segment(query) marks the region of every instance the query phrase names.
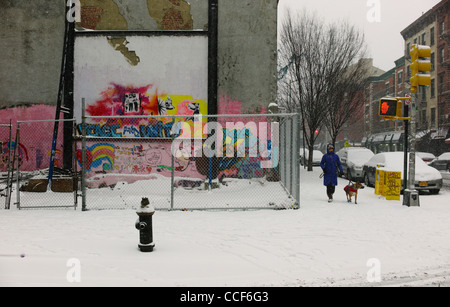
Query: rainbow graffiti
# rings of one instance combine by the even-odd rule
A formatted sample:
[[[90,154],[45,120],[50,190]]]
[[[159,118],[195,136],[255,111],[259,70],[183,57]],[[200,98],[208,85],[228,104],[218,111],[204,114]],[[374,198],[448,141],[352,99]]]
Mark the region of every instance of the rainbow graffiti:
[[[114,145],[106,143],[99,143],[87,148],[86,151],[86,169],[89,170],[92,168],[97,168],[101,166],[104,171],[112,171],[114,167],[115,149]],[[82,151],[77,149],[77,160],[80,166],[82,165]]]

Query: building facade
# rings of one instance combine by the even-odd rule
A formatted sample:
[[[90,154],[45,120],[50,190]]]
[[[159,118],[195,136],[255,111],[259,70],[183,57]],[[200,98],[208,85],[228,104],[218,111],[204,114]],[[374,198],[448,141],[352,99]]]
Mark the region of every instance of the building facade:
[[[380,75],[369,77],[365,90],[364,113],[364,136],[361,142],[363,146],[367,147],[376,153],[386,151],[394,151],[403,150],[403,136],[402,132],[404,123],[400,121],[385,120],[378,115],[379,110],[379,100],[383,97],[391,96],[392,97],[404,97],[405,93],[405,79],[404,58],[402,57],[395,61],[395,67]]]
[[[430,73],[431,77],[431,85],[426,87],[421,86],[418,91],[417,110],[417,130],[420,134],[421,139],[418,143],[418,149],[432,151],[436,154],[449,150],[444,141],[449,138],[449,129],[450,125],[449,114],[450,87],[449,86],[449,71],[450,59],[448,55],[449,33],[449,0],[443,0],[425,13],[402,31],[401,34],[405,42],[405,64],[407,75],[407,80],[409,80],[411,73],[410,67],[411,63],[411,58],[409,52],[412,44],[426,45],[431,47],[431,69]]]
[[[437,155],[450,150],[449,141],[449,103],[450,89],[448,81],[450,60],[448,55],[449,31],[449,15],[448,0],[443,0],[421,16],[401,32],[404,39],[405,49],[405,55],[395,61],[395,66],[384,74],[370,77],[365,91],[364,128],[364,137],[361,143],[376,153],[386,151],[398,151],[404,149],[404,134],[405,122],[386,120],[378,116],[379,100],[383,97],[389,96],[396,97],[406,97],[410,95],[411,57],[409,52],[412,44],[426,45],[431,47],[431,85],[426,87],[422,86],[418,89],[416,105],[416,137],[417,141],[416,150],[421,151],[431,152]]]

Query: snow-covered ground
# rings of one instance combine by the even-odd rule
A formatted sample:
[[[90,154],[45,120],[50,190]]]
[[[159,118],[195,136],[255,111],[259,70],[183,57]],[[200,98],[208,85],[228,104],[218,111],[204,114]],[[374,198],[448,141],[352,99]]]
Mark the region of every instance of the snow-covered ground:
[[[401,201],[388,201],[374,194],[374,188],[359,190],[358,205],[347,203],[342,189],[348,181],[340,178],[333,203],[329,204],[319,171],[307,172],[301,167],[301,206],[300,210],[196,211],[156,211],[153,217],[153,233],[155,248],[152,253],[143,253],[138,250],[139,237],[134,225],[137,216],[134,210],[92,210],[84,212],[72,209],[42,210],[0,210],[0,286],[240,286],[450,286],[450,190],[443,190],[437,195],[420,195],[421,207],[404,207]]]

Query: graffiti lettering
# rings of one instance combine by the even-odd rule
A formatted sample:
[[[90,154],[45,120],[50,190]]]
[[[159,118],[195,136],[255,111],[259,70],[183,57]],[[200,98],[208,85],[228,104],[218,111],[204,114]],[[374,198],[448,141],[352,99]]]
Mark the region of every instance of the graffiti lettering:
[[[136,127],[132,126],[124,126],[123,129],[123,136],[140,137],[140,135],[139,131]]]
[[[161,138],[170,137],[170,132],[174,123],[170,122],[165,124],[163,122],[159,121],[158,121],[156,125],[149,125],[145,126],[143,125],[139,126],[140,136],[143,137],[157,137]]]
[[[121,133],[117,133],[116,130],[120,128],[120,125],[112,125],[104,124],[106,125],[92,124],[86,124],[86,136],[105,137],[121,137],[122,135]],[[79,134],[82,135],[82,124],[78,124],[77,129]]]
[[[99,137],[113,137],[117,138],[136,137],[168,138],[172,135],[170,133],[174,124],[173,122],[163,123],[161,120],[155,123],[157,124],[141,125],[140,124],[139,129],[132,125],[122,126],[118,124],[86,124],[86,136]],[[82,123],[77,126],[78,133],[81,135],[82,133]],[[179,134],[174,134],[176,138]]]
[[[278,164],[278,152],[279,142],[278,137],[279,131],[279,127],[278,123],[273,122],[270,128],[271,134],[270,141],[267,136],[268,128],[266,123],[260,122],[259,127],[260,135],[258,139],[258,129],[256,123],[252,122],[244,123],[240,122],[236,123],[228,122],[225,130],[220,123],[214,122],[208,122],[203,129],[203,133],[210,136],[206,139],[202,149],[205,156],[209,158],[214,156],[220,158],[226,153],[226,157],[230,158],[237,157],[246,157],[248,151],[248,156],[253,157],[258,157],[258,147],[260,155],[259,156],[268,159],[264,161],[260,160],[262,168],[276,168]],[[179,122],[173,127],[174,132],[178,133],[180,137],[175,138],[172,147],[172,154],[182,146],[188,153],[190,157],[201,157],[202,153],[196,152],[188,152],[192,141],[192,132],[189,125],[185,122]],[[222,137],[222,144],[219,142]],[[272,150],[268,149],[272,146]]]

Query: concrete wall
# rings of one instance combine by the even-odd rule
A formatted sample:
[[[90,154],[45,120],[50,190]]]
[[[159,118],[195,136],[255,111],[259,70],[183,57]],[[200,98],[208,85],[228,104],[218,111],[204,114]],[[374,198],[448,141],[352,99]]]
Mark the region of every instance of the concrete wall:
[[[226,113],[230,103],[232,108],[237,108],[242,103],[241,113],[257,112],[258,107],[267,107],[269,103],[276,102],[277,84],[277,0],[219,0],[219,40],[218,44],[219,82],[219,113]]]
[[[64,5],[59,1],[54,0],[50,1],[39,0],[35,1],[9,0],[1,0],[0,6],[0,108],[11,107],[22,105],[30,105],[42,103],[48,105],[56,105],[59,81],[64,31]]]

